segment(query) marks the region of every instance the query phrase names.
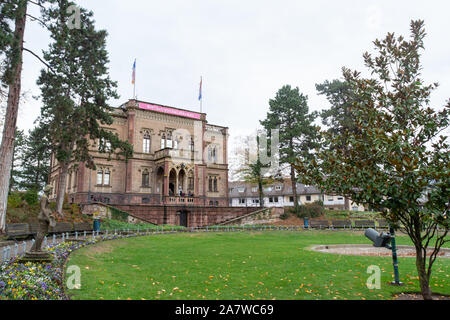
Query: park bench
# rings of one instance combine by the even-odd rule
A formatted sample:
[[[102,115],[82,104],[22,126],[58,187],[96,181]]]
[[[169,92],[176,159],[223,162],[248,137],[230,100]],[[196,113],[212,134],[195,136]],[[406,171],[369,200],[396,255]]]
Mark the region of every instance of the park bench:
[[[331,221],[332,225],[332,228],[350,228],[348,229],[352,228],[352,225],[350,220],[333,220]]]
[[[73,225],[72,223],[64,222],[57,222],[55,227],[51,228],[50,229],[50,233],[61,233],[72,232],[73,230]]]
[[[30,224],[29,225],[29,233],[32,235],[37,235],[38,231],[39,233],[40,224],[38,223],[32,223]]]
[[[311,228],[315,228],[322,229],[329,228],[329,224],[328,220],[310,220],[309,223],[309,227]]]
[[[91,223],[87,222],[83,222],[79,223],[74,223],[74,231],[92,231],[93,229],[93,225]]]
[[[24,223],[18,223],[16,224],[7,224],[6,226],[6,230],[7,238],[10,239],[21,238],[25,238],[29,236],[30,235],[29,228],[28,224]]]
[[[389,227],[389,225],[385,219],[379,219],[381,220],[377,220],[378,228],[383,229],[388,229]]]
[[[359,228],[363,229],[364,228],[375,228],[375,222],[372,220],[355,220],[355,228]]]

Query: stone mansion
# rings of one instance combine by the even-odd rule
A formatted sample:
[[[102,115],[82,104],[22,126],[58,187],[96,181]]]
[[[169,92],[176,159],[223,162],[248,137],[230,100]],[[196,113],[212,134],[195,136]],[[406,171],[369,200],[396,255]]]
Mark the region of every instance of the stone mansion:
[[[103,128],[118,134],[119,138],[133,144],[134,154],[128,161],[116,159],[114,155],[108,161],[108,154],[98,152],[100,141],[92,141],[90,152],[96,165],[96,170],[91,170],[85,167],[84,163],[72,163],[69,172],[66,190],[69,202],[85,203],[90,202],[101,202],[114,205],[163,205],[217,207],[229,206],[228,193],[228,176],[227,149],[228,127],[209,124],[206,119],[206,114],[157,104],[134,100],[130,100],[118,108],[112,108],[113,124]],[[52,156],[49,183],[54,187],[52,197],[56,197],[60,169],[57,162]]]

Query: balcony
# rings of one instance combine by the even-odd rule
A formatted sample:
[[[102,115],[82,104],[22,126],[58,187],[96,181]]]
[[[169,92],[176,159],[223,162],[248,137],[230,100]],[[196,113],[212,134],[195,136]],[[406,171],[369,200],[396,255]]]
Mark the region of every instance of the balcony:
[[[197,202],[195,197],[181,196],[166,196],[166,204],[173,205],[195,205],[196,203]]]
[[[201,161],[201,157],[199,157],[199,152],[197,151],[193,151],[185,149],[164,148],[155,152],[155,160],[163,159],[164,158],[173,158],[187,160],[193,160],[197,159],[197,160]]]

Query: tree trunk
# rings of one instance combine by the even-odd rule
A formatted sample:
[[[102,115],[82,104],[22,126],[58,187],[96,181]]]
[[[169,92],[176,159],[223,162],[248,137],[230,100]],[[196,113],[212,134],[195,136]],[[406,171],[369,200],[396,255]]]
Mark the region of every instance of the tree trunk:
[[[291,165],[291,172],[290,174],[292,187],[294,202],[295,213],[298,213],[298,202],[297,198],[296,181],[295,170],[293,165]]]
[[[2,140],[0,148],[0,233],[5,232],[7,201],[11,175],[12,161],[16,126],[21,90],[22,56],[23,52],[22,48],[26,21],[26,16],[27,2],[25,1],[18,6],[23,6],[23,16],[16,18],[14,36],[18,39],[20,47],[19,54],[19,60],[14,71],[14,78],[12,82],[9,86],[8,98]]]
[[[261,209],[262,208],[264,207],[264,199],[263,188],[261,180],[261,178],[258,183],[259,195],[259,200]]]
[[[427,258],[423,254],[422,248],[420,248],[416,247],[416,265],[418,273],[421,291],[424,300],[432,300],[432,293],[429,284],[429,277],[426,271],[425,264]]]
[[[57,212],[61,217],[65,216],[63,214],[63,206],[65,195],[66,185],[68,172],[69,164],[68,162],[63,162],[65,163],[60,163],[61,169],[58,186],[56,204],[57,202]]]
[[[345,199],[344,202],[344,210],[350,210],[350,199],[346,197],[343,199]]]

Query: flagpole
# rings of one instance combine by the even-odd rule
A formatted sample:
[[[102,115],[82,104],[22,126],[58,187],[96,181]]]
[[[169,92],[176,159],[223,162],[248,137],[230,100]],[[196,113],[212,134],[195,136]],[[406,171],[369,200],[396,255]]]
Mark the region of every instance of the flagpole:
[[[202,93],[202,77],[201,75],[200,88],[200,113],[202,113],[202,102],[203,98]]]

